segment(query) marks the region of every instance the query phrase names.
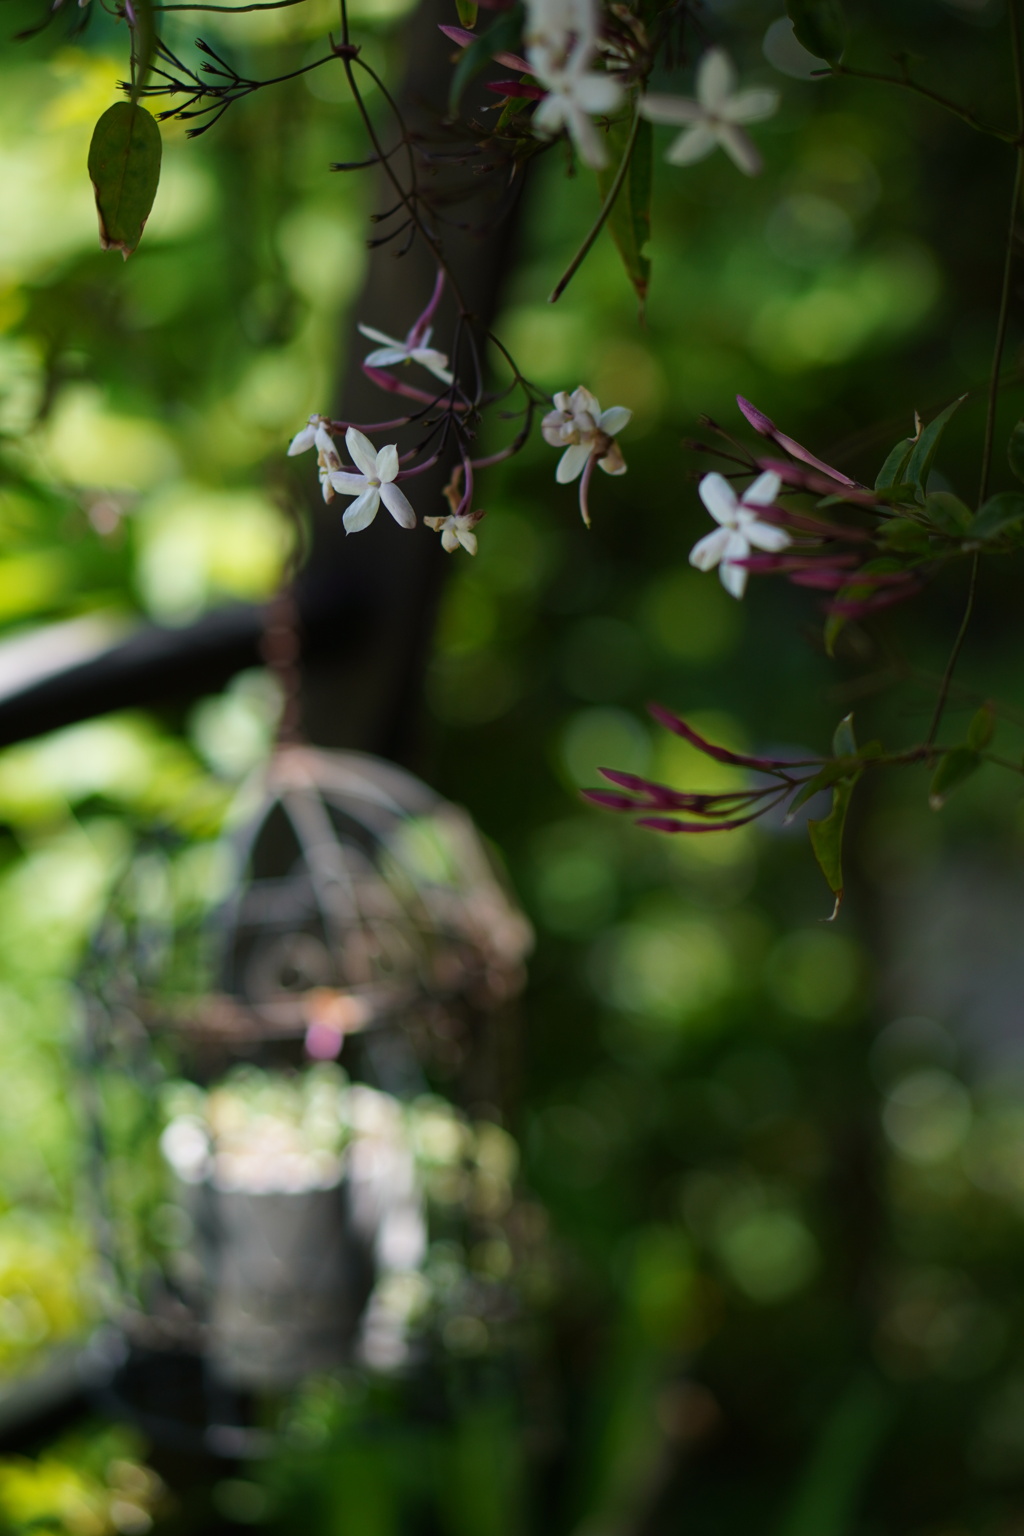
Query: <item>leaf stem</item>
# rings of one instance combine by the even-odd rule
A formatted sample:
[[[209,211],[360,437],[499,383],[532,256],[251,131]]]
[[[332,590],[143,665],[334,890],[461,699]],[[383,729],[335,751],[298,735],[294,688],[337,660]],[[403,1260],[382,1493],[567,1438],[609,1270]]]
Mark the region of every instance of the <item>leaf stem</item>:
[[[879,72],[863,70],[840,64],[833,64],[831,68],[832,75],[839,75],[881,83],[893,84],[916,93],[950,113],[975,130],[1014,145],[1020,143],[1020,129],[1015,133],[996,127],[981,120],[974,113],[936,92],[911,79],[906,73],[902,76],[887,75]]]
[[[620,165],[596,220],[549,297],[548,303],[556,303],[585,259],[609,217],[625,182],[632,158],[641,121],[638,111],[633,121]]]

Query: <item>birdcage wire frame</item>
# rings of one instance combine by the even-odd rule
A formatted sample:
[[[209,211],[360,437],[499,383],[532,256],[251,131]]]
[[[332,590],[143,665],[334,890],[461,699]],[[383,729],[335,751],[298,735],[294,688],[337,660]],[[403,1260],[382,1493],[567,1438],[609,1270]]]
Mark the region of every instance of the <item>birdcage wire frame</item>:
[[[152,843],[134,860],[98,931],[81,974],[82,1064],[92,1148],[92,1184],[98,1245],[109,1292],[119,1299],[120,1362],[107,1389],[108,1401],[163,1441],[233,1456],[262,1455],[267,1436],[252,1426],[251,1391],[210,1366],[209,1318],[157,1265],[139,1278],[123,1249],[109,1173],[111,1154],[99,1084],[113,1064],[153,1104],[173,1060],[195,1081],[210,1083],[239,1061],[295,1071],[311,1059],[341,1057],[350,1074],[400,1099],[424,1091],[435,1068],[475,1098],[496,1102],[494,1031],[521,987],[531,934],[468,816],[402,770],[362,753],[330,753],[292,744],[278,747],[263,775],[246,786],[223,845],[231,875],[226,896],[182,925],[169,898],[168,847]],[[372,1243],[365,1232],[348,1243],[349,1319],[341,1331],[349,1348],[372,1281]],[[192,1376],[177,1396],[190,1399],[187,1411],[140,1402],[139,1383],[156,1364],[164,1377]]]

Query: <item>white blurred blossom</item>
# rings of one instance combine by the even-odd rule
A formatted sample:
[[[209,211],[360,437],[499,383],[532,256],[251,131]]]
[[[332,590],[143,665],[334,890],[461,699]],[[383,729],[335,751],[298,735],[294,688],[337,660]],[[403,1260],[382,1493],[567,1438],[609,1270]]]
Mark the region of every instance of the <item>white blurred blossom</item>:
[[[317,450],[318,470],[324,500],[328,503],[333,500],[334,494],[330,478],[331,474],[342,469],[342,460],[329,430],[330,419],[318,414],[310,416],[307,425],[294,436],[287,451],[288,456],[295,456],[315,446]]]
[[[447,365],[448,355],[429,346],[433,328],[420,329],[418,321],[408,333],[403,342],[369,326],[360,323],[358,329],[367,338],[383,344],[365,357],[364,364],[373,367],[388,367],[412,361],[420,364],[445,384],[452,384],[453,376]]]
[[[594,169],[603,169],[608,163],[607,151],[591,118],[609,114],[617,110],[623,99],[622,87],[610,75],[589,70],[589,50],[576,49],[563,63],[555,60],[547,49],[533,47],[526,51],[534,76],[547,93],[534,112],[532,121],[535,130],[542,134],[555,135],[564,128],[574,143],[583,163]]]
[[[736,71],[728,55],[716,47],[702,57],[697,73],[696,99],[654,94],[644,96],[639,105],[640,114],[651,122],[681,126],[684,130],[670,147],[665,159],[676,165],[690,165],[704,158],[720,145],[741,171],[749,175],[756,175],[763,167],[760,152],[740,125],[765,119],[776,111],[779,99],[778,92],[769,88],[737,89]]]

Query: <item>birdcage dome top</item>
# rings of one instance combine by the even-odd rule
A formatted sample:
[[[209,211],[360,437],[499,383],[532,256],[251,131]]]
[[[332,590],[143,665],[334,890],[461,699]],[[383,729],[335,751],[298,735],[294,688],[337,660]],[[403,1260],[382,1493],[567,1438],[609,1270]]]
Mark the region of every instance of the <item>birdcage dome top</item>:
[[[304,1036],[313,1054],[333,1055],[332,1041],[390,1020],[413,1007],[463,1005],[488,1011],[519,991],[531,939],[529,924],[513,902],[499,869],[466,811],[446,801],[402,768],[360,752],[327,752],[301,745],[279,747],[262,773],[243,788],[223,836],[224,870],[218,897],[182,926],[166,914],[164,944],[152,943],[153,922],[126,910],[123,890],[114,930],[130,947],[132,934],[149,933],[148,953],[121,967],[118,986],[132,988],[133,1008],[153,1024],[224,1040]],[[189,949],[191,964],[169,963]],[[128,882],[127,907],[139,882]]]

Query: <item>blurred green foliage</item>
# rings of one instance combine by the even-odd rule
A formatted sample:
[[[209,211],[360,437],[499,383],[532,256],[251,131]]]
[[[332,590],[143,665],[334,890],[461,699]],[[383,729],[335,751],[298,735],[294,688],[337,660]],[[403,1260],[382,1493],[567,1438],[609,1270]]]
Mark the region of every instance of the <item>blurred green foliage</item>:
[[[860,798],[847,908],[835,929],[801,828],[764,827],[719,839],[661,840],[583,806],[576,794],[604,764],[712,790],[735,780],[649,724],[643,702],[656,697],[734,746],[824,748],[839,717],[855,707],[861,739],[919,735],[963,600],[955,576],[938,583],[924,605],[846,635],[834,664],[823,655],[816,598],[754,581],[742,607],[686,563],[705,521],[691,483],[704,461],[679,446],[702,410],[734,430],[738,390],[820,454],[870,482],[895,441],[967,388],[972,392],[946,436],[933,489],[973,494],[1011,157],[914,98],[875,84],[779,76],[781,6],[722,0],[708,8],[751,75],[781,84],[784,111],[758,130],[767,170],[750,184],[717,158],[683,173],[662,165],[659,135],[646,331],[612,244],[600,244],[557,307],[544,301],[598,205],[594,185],[550,154],[537,170],[500,333],[541,385],[588,388],[636,413],[622,443],[630,474],[594,485],[588,534],[542,442],[483,480],[479,557],[454,556],[428,679],[424,776],[470,809],[501,850],[538,930],[516,1113],[526,1183],[548,1209],[553,1270],[523,1374],[456,1361],[444,1415],[389,1383],[313,1382],[289,1411],[278,1458],[213,1490],[224,1520],[354,1536],[437,1529],[454,1536],[774,1530],[781,1536],[1013,1536],[1024,1519],[1024,1098],[1012,1029],[987,1048],[964,1030],[963,987],[933,1000],[933,1018],[903,1016],[930,961],[915,941],[918,907],[976,981],[998,967],[1017,998],[1022,834],[1015,781],[977,774],[936,817],[923,770]],[[164,180],[141,250],[126,266],[99,252],[84,162],[89,125],[115,98],[125,40],[100,11],[80,35],[7,47],[0,65],[0,447],[0,620],[11,637],[47,619],[123,626],[139,613],[181,623],[220,598],[271,592],[287,549],[283,443],[332,394],[340,318],[363,273],[361,188],[325,165],[364,154],[352,112],[328,74],[313,74],[240,107],[197,143],[166,127]],[[81,1333],[97,1309],[83,1214],[81,1139],[69,1083],[73,1030],[66,983],[137,826],[161,820],[200,838],[215,828],[230,787],[266,746],[274,711],[264,679],[249,676],[184,719],[135,715],[95,722],[0,754],[0,1366],[14,1371],[47,1344]],[[940,90],[1010,114],[1002,6],[938,0],[852,4],[851,57],[877,68],[905,47]],[[965,726],[984,696],[1000,697],[999,750],[1019,755],[1024,689],[1007,627],[1019,574],[1012,560],[987,577],[950,720]],[[204,32],[258,74],[309,58],[332,16],[315,1],[254,20],[204,18]],[[969,948],[956,908],[927,904],[973,867],[1004,928],[1004,949]],[[11,1529],[87,1530],[43,1493],[9,1508]],[[376,3],[354,15],[369,52],[393,64],[395,7]],[[1021,410],[1017,386],[1005,390],[999,442]],[[0,1466],[0,1506],[19,1484]]]

